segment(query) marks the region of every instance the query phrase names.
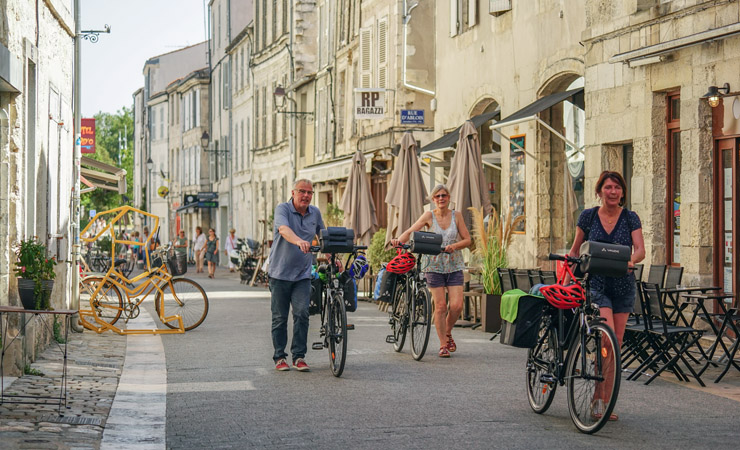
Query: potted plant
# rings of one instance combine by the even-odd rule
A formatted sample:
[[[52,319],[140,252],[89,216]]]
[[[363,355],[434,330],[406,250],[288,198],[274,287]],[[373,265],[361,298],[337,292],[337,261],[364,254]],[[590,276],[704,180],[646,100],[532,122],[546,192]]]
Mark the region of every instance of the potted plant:
[[[50,309],[50,298],[55,276],[54,266],[57,264],[54,258],[48,258],[46,254],[46,247],[35,238],[31,239],[23,240],[18,244],[15,252],[18,259],[14,270],[18,278],[18,291],[24,308],[37,310]]]
[[[495,209],[491,212],[487,225],[484,220],[483,209],[468,208],[472,213],[472,234],[474,246],[473,255],[477,261],[484,294],[481,298],[481,305],[482,327],[484,332],[494,332],[499,330],[501,325],[500,307],[501,297],[501,284],[497,269],[507,267],[507,248],[511,241],[512,232],[520,222],[524,220],[524,216],[518,216],[512,220],[512,207],[505,217],[499,217]]]

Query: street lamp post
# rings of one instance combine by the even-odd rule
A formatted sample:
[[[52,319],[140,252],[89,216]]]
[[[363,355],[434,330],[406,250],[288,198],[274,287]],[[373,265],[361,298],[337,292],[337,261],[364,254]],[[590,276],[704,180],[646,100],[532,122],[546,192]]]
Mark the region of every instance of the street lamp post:
[[[201,137],[201,146],[203,151],[207,153],[212,153],[217,155],[222,154],[226,155],[227,161],[227,170],[229,181],[228,219],[229,217],[228,229],[233,227],[232,219],[233,217],[233,173],[231,153],[230,149],[209,149],[210,141],[210,136],[208,131],[204,131]],[[218,165],[218,158],[217,163]]]
[[[147,161],[146,160],[146,164],[148,171],[148,175],[149,173],[147,184],[147,212],[152,213],[152,192],[153,186],[152,179],[152,175],[154,164],[150,155]],[[151,225],[149,223],[149,218],[147,217],[147,225]]]

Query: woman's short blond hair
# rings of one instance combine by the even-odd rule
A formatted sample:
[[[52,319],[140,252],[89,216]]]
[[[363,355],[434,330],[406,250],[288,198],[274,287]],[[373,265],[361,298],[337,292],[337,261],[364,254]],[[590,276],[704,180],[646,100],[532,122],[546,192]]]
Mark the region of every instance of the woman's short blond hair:
[[[431,202],[436,194],[437,195],[440,191],[444,190],[449,196],[450,192],[450,191],[448,187],[444,184],[437,184],[432,190],[428,198]]]

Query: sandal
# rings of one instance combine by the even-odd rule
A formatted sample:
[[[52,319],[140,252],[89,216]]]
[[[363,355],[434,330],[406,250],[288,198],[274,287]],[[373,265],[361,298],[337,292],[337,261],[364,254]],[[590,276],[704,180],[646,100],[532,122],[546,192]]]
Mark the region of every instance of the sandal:
[[[604,413],[605,408],[604,401],[600,399],[596,399],[592,401],[591,408],[591,415],[594,420],[598,420],[602,418]],[[618,421],[619,419],[618,415],[612,412],[608,420],[611,421]]]
[[[457,348],[456,344],[453,339],[450,333],[447,336],[448,341],[447,342],[446,347],[449,351],[450,352],[455,352]]]
[[[444,346],[440,348],[439,353],[439,357],[445,358],[449,358],[451,355],[446,346]]]

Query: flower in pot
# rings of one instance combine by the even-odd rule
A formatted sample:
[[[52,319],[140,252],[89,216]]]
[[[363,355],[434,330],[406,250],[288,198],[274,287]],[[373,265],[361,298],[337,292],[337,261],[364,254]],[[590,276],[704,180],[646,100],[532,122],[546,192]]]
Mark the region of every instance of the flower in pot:
[[[50,297],[55,275],[54,267],[56,263],[55,258],[48,258],[46,254],[46,247],[35,238],[31,239],[23,240],[17,245],[15,250],[18,260],[15,264],[15,272],[18,277],[18,283],[19,295],[25,309],[50,309]]]
[[[502,290],[501,283],[497,269],[507,267],[507,249],[511,241],[512,232],[520,222],[524,220],[524,216],[519,216],[513,219],[511,207],[505,218],[498,216],[495,209],[491,213],[486,224],[484,217],[483,209],[472,208],[468,208],[472,213],[472,227],[471,232],[474,244],[473,257],[477,262],[484,293],[481,300],[482,320],[483,332],[494,332],[499,330],[501,326],[500,306]]]

